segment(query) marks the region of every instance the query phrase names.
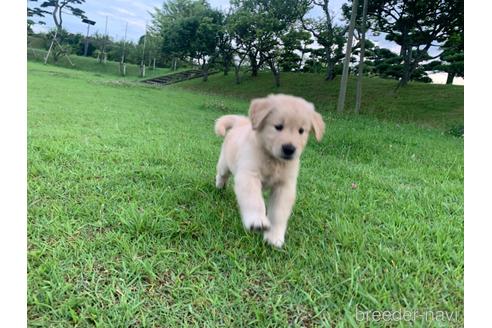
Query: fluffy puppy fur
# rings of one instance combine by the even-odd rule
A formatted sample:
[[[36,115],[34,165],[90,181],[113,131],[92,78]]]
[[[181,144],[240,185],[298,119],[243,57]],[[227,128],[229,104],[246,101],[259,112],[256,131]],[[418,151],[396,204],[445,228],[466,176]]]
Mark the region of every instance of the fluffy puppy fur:
[[[225,136],[217,166],[216,184],[217,188],[223,188],[232,172],[234,176],[234,188],[240,210],[242,221],[246,229],[251,230],[263,231],[264,240],[273,246],[280,247],[284,244],[284,238],[288,221],[296,196],[296,184],[299,168],[300,156],[307,142],[309,132],[313,132],[319,142],[324,134],[325,126],[321,115],[315,111],[313,104],[301,98],[287,95],[279,94],[252,100],[249,111],[249,117],[234,115],[225,115],[216,120],[215,129],[216,135]],[[265,188],[271,190],[267,211],[262,192]]]

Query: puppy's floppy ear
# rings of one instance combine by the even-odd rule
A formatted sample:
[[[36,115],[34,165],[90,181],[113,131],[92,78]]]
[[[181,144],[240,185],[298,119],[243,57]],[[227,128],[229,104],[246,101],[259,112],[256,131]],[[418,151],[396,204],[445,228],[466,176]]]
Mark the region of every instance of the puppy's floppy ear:
[[[313,105],[313,110],[311,113],[311,119],[312,129],[314,132],[315,137],[318,142],[321,141],[325,131],[325,124],[322,117],[318,112],[314,111],[314,107]]]
[[[256,98],[258,99],[253,99],[250,105],[249,113],[249,117],[252,123],[252,127],[254,130],[258,129],[263,121],[268,115],[271,111],[273,109],[270,100],[267,98]]]

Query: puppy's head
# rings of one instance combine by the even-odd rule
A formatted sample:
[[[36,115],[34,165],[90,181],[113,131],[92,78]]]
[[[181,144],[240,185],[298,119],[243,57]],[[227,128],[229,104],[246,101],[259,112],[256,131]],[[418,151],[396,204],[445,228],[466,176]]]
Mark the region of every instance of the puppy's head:
[[[313,132],[317,140],[320,141],[324,133],[325,125],[320,114],[315,111],[313,104],[301,98],[287,95],[277,94],[262,98],[255,99],[251,102],[249,114],[253,129],[257,132],[258,139],[266,151],[275,158],[286,161],[299,158],[307,142],[309,132]]]

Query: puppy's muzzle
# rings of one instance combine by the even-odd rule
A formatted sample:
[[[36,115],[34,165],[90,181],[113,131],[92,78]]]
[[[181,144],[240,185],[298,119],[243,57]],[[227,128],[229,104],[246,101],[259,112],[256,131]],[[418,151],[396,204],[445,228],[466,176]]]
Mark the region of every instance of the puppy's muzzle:
[[[282,145],[282,158],[287,159],[292,159],[294,154],[296,150],[296,148],[294,145],[290,144],[286,144]]]

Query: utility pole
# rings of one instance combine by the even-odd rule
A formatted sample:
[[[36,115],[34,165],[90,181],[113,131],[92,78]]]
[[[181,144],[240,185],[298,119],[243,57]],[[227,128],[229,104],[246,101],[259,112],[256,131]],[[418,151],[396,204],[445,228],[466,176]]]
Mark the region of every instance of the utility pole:
[[[345,103],[347,85],[348,77],[349,66],[351,54],[353,38],[355,23],[357,12],[358,0],[353,0],[352,5],[351,18],[349,27],[348,36],[344,61],[343,70],[340,86],[339,96],[337,108],[337,112],[339,113],[343,112]]]
[[[105,50],[107,34],[108,18],[108,16],[106,16],[105,25],[105,31],[103,39],[102,52],[101,54],[102,58],[99,58],[99,62],[100,64],[103,60],[105,64],[106,62],[106,54]]]
[[[362,85],[364,65],[365,47],[366,26],[367,8],[368,4],[368,0],[364,0],[363,5],[362,21],[361,28],[361,34],[362,32],[361,41],[361,45],[359,62],[357,82],[356,91],[356,98],[355,113],[357,114],[360,112],[362,92]]]
[[[147,23],[146,25],[144,39],[143,43],[143,47],[141,63],[140,69],[141,77],[145,77],[145,50],[147,35]]]
[[[91,20],[85,19],[83,19],[82,22],[87,24],[87,32],[85,41],[84,52],[84,56],[87,56],[88,54],[88,46],[89,30],[91,25],[95,25],[96,22]]]
[[[127,21],[125,29],[125,33],[124,37],[122,55],[120,65],[120,72],[122,76],[125,76],[126,74],[126,68],[125,57],[126,45],[127,31],[128,23]]]

